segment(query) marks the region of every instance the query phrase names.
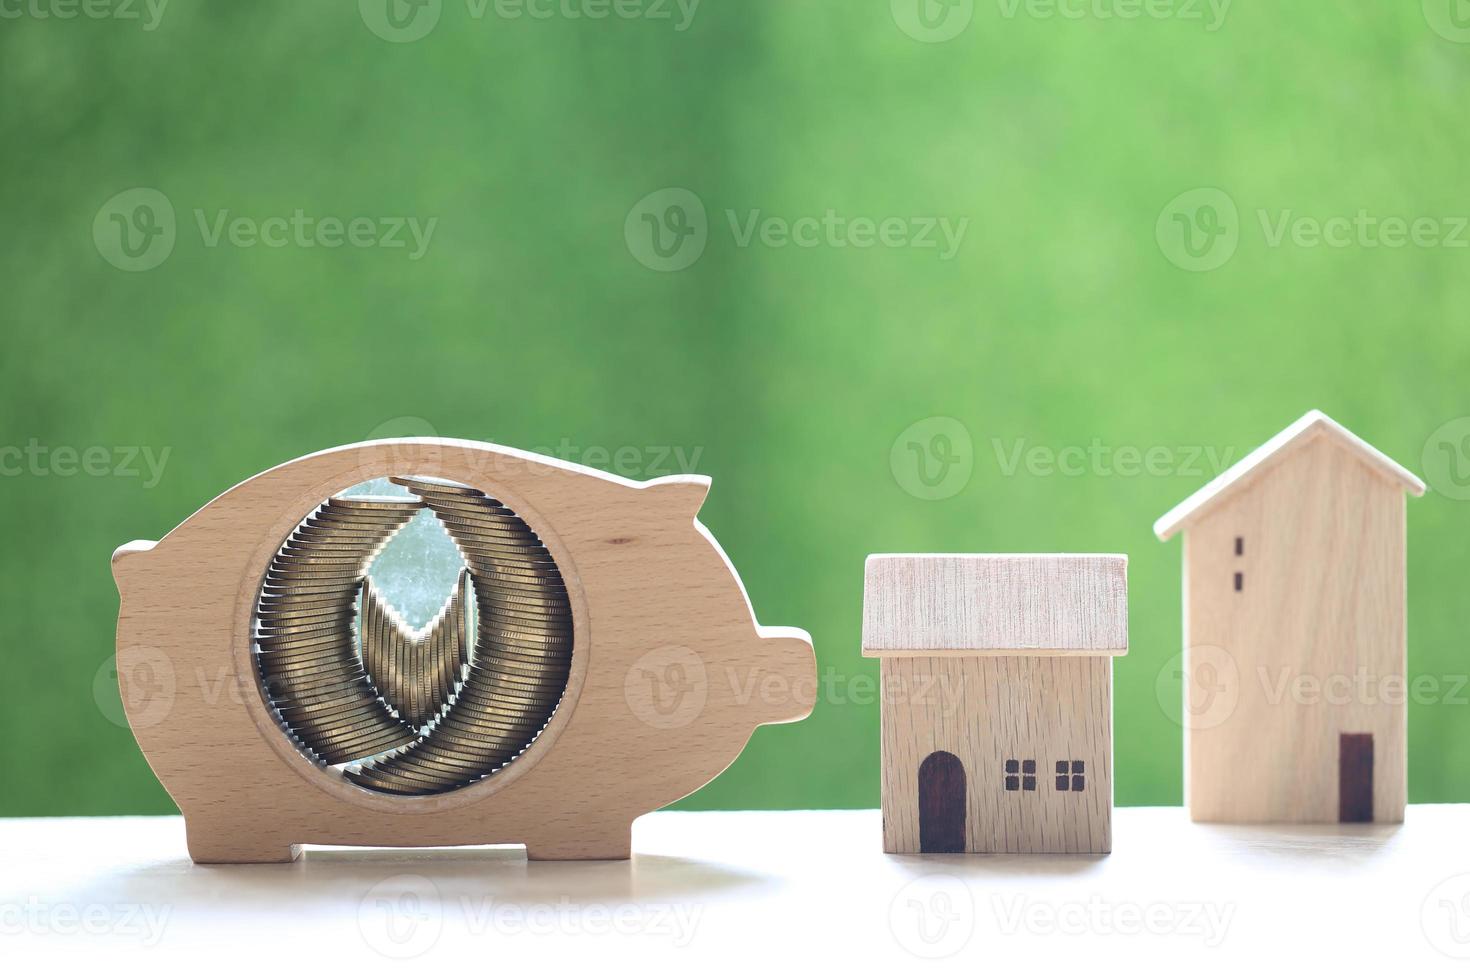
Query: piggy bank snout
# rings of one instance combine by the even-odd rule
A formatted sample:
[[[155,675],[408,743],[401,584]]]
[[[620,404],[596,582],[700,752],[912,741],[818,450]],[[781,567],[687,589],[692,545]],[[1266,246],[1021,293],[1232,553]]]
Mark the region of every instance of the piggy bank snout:
[[[769,681],[759,686],[763,723],[782,723],[799,721],[809,716],[815,704],[817,684],[816,664],[813,646],[809,635],[797,628],[763,629],[760,644],[762,664]]]

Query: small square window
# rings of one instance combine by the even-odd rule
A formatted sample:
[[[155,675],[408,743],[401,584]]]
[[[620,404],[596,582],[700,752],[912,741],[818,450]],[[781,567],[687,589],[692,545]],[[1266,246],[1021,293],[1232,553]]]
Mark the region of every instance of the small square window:
[[[1056,771],[1055,786],[1057,791],[1081,792],[1085,790],[1085,766],[1082,760],[1063,760],[1056,763]]]
[[[1004,765],[1005,773],[1012,774],[1019,772],[1019,764],[1018,760],[1012,759],[1007,759]]]
[[[1036,763],[1034,759],[1029,759],[1022,762],[1022,772],[1028,774],[1032,774],[1036,773]]]
[[[1033,775],[1022,776],[1024,791],[1035,791],[1037,787],[1037,778]]]
[[[1012,775],[1005,777],[1005,789],[1008,791],[1019,791],[1019,777]]]

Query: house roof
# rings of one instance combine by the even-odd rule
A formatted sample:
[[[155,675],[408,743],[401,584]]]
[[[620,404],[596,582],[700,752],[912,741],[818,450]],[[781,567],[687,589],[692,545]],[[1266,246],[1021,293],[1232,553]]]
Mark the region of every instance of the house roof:
[[[1208,509],[1242,487],[1269,463],[1288,451],[1303,446],[1320,437],[1328,437],[1352,452],[1374,472],[1415,496],[1423,495],[1426,486],[1417,476],[1320,411],[1312,410],[1209,482],[1161,517],[1154,525],[1155,535],[1165,541]]]
[[[1127,556],[1102,554],[872,554],[866,562],[862,642],[864,657],[931,656],[1053,656],[1072,655],[1121,656],[1128,651]]]

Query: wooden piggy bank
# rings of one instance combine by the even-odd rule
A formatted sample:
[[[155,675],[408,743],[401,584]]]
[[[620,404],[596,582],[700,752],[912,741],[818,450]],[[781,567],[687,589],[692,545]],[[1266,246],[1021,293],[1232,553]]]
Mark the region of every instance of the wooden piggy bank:
[[[121,596],[116,663],[123,702],[139,746],[185,817],[189,852],[197,862],[284,862],[306,844],[405,846],[524,843],[531,859],[604,859],[629,857],[631,821],[700,787],[734,761],[756,726],[806,718],[815,697],[815,660],[805,631],[759,626],[734,567],[695,516],[709,489],[708,477],[679,476],[638,483],[558,460],[482,443],[412,439],[359,444],[310,455],[257,475],[219,496],[158,542],[134,541],[115,552],[112,568]],[[372,564],[396,533],[414,521],[439,523],[464,565],[437,616],[413,629],[373,582]]]

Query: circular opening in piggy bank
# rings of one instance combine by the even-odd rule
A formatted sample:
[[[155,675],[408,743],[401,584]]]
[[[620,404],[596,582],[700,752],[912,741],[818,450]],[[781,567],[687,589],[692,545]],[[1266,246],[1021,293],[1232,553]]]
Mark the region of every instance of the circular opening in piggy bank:
[[[556,561],[532,528],[507,505],[473,487],[436,479],[397,476],[348,489],[323,501],[291,532],[268,566],[252,623],[253,657],[262,689],[276,719],[307,758],[370,790],[403,796],[433,795],[466,786],[512,765],[546,728],[566,691],[573,652],[573,619],[567,589]]]

